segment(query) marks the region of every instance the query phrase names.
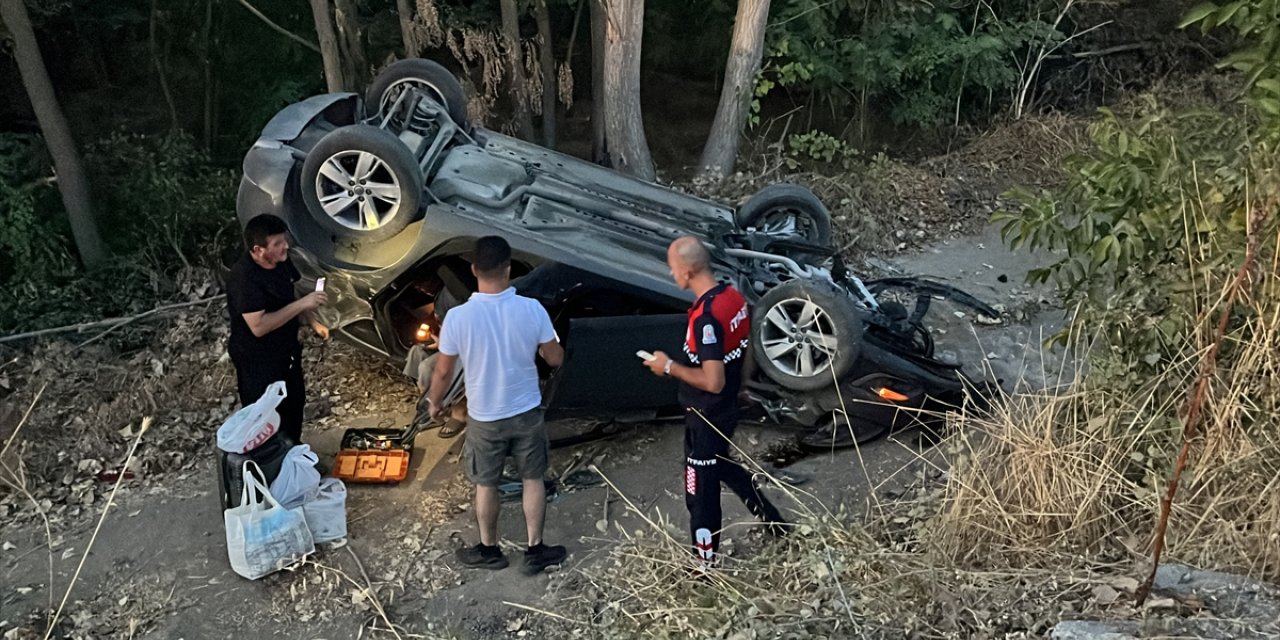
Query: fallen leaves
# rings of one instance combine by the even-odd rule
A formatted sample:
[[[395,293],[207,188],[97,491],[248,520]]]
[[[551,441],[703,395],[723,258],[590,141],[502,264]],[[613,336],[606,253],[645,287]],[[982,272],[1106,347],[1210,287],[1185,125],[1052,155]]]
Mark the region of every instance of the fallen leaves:
[[[1099,585],[1094,587],[1092,591],[1095,602],[1101,606],[1106,606],[1115,603],[1120,597],[1120,593],[1113,588],[1107,585]]]
[[[53,528],[86,516],[121,472],[129,486],[158,486],[190,472],[197,462],[212,456],[211,442],[218,425],[238,407],[234,369],[224,353],[229,329],[223,305],[208,305],[170,314],[153,322],[128,326],[82,349],[61,339],[23,344],[3,373],[5,399],[24,406],[38,389],[48,384],[25,429],[5,456],[19,455],[23,468],[20,473],[36,504],[8,486],[0,485],[0,518],[19,523],[47,515]],[[394,415],[416,396],[412,383],[378,358],[364,354],[347,345],[307,341],[304,356],[309,394],[317,406],[309,408],[308,430],[342,426],[336,413]],[[130,469],[114,468],[135,436],[143,415],[156,415],[156,421]],[[342,403],[333,414],[328,413],[329,398]]]

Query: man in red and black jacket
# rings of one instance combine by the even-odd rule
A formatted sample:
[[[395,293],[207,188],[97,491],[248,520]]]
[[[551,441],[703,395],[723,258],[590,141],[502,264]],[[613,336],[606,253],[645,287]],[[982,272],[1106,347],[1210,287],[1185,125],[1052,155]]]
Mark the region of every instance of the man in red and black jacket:
[[[743,362],[749,342],[749,312],[745,298],[730,285],[717,282],[710,268],[710,253],[696,237],[687,236],[675,240],[668,249],[667,260],[676,284],[698,296],[690,311],[684,348],[686,364],[677,363],[660,350],[645,364],[657,375],[674,377],[680,381],[679,397],[686,410],[685,454],[686,464],[684,484],[694,546],[704,568],[712,566],[718,552],[722,519],[719,484],[723,482],[744,502],[752,514],[770,524],[770,533],[784,533],[782,515],[756,486],[750,473],[729,457],[730,441],[738,421],[738,393],[741,386]]]

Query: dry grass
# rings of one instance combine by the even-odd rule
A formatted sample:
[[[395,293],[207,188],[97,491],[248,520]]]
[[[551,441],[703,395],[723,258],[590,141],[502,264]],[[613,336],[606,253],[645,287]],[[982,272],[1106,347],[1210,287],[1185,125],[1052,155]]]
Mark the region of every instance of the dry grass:
[[[891,638],[914,637],[945,638],[1006,637],[1010,633],[1043,634],[1066,610],[1084,610],[1090,583],[1087,579],[1034,568],[1011,571],[969,570],[937,561],[936,557],[884,539],[881,521],[864,527],[859,516],[840,509],[829,511],[811,496],[796,495],[800,505],[793,534],[782,540],[757,540],[734,525],[728,531],[736,544],[726,550],[722,567],[706,576],[697,573],[682,531],[666,518],[653,518],[650,528],[626,535],[600,566],[584,572],[571,600],[563,600],[557,616],[571,620],[564,629],[578,637],[649,638],[726,637],[733,638]],[[1033,611],[1019,611],[1019,604],[1041,602]]]
[[[1028,114],[1020,120],[1003,123],[990,129],[966,143],[964,147],[951,153],[928,160],[924,165],[931,169],[949,173],[960,172],[970,180],[987,179],[1003,183],[999,191],[1015,184],[1027,186],[1047,186],[1061,182],[1064,177],[1063,168],[1068,157],[1087,147],[1087,126],[1090,119],[1059,113]]]
[[[1123,602],[1099,602],[1093,588],[1108,584],[1125,593],[1132,590],[1149,561],[1154,525],[1173,456],[1181,443],[1181,410],[1205,345],[1199,335],[1161,376],[1138,385],[1104,384],[1103,377],[1076,370],[1062,389],[1014,394],[988,413],[951,415],[954,431],[924,463],[946,468],[942,482],[918,484],[905,502],[877,502],[869,521],[823,504],[816,496],[774,483],[799,505],[796,534],[783,541],[760,544],[730,528],[738,547],[730,551],[722,569],[705,578],[695,578],[684,532],[662,516],[642,513],[650,527],[627,535],[602,564],[584,574],[580,594],[560,611],[579,636],[622,637],[1011,637],[1039,637],[1063,617],[1142,617]],[[1170,520],[1168,560],[1280,581],[1280,296],[1272,263],[1254,288],[1254,299],[1239,309],[1205,408],[1205,431],[1198,441]],[[1175,626],[1183,613],[1168,613],[1164,622]]]
[[[1174,553],[1195,563],[1213,565],[1241,571],[1274,581],[1280,581],[1280,283],[1274,262],[1264,266],[1260,284],[1256,286],[1254,299],[1240,319],[1241,327],[1231,335],[1223,353],[1232,352],[1232,366],[1222,369],[1214,380],[1206,404],[1204,432],[1179,502],[1175,503]]]
[[[972,413],[953,416],[954,435],[945,443],[951,467],[943,492],[944,507],[930,525],[929,544],[938,557],[958,566],[1056,567],[1082,556],[1105,561],[1122,560],[1135,546],[1136,525],[1153,520],[1154,490],[1160,478],[1154,471],[1174,448],[1179,426],[1167,418],[1173,411],[1176,398],[1160,391],[1171,385],[1149,384],[1132,393],[1121,391],[1078,370],[1069,375],[1065,388],[1025,392],[1001,399],[988,414]],[[1073,340],[1078,354],[1090,351],[1084,338]]]
[[[945,495],[946,507],[935,522],[931,540],[940,558],[965,566],[1056,566],[1073,556],[1142,563],[1151,549],[1151,534],[1173,455],[1182,441],[1180,412],[1203,345],[1190,344],[1183,358],[1135,392],[1098,386],[1086,375],[1066,393],[1009,398],[993,415],[962,418]],[[1191,465],[1174,504],[1169,530],[1170,558],[1209,568],[1241,571],[1258,578],[1280,581],[1280,349],[1280,299],[1272,272],[1252,304],[1242,310],[1230,336],[1232,356],[1216,372],[1206,404],[1204,434],[1194,443]]]

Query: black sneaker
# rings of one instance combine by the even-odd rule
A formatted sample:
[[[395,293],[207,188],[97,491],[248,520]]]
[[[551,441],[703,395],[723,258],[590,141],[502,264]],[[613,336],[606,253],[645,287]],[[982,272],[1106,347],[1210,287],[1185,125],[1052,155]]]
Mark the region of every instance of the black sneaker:
[[[467,567],[495,570],[503,569],[509,565],[508,559],[498,546],[489,546],[478,542],[475,546],[458,549],[456,555],[459,561]]]
[[[566,547],[559,545],[550,546],[541,543],[528,548],[525,554],[525,561],[521,572],[526,575],[536,575],[550,566],[562,563],[567,556]]]

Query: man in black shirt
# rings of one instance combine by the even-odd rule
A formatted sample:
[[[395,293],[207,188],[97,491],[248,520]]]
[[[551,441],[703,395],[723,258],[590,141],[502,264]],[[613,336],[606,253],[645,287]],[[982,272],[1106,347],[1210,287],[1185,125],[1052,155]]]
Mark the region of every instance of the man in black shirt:
[[[673,377],[680,381],[679,398],[686,410],[685,455],[685,491],[694,548],[704,570],[711,568],[717,559],[722,521],[720,485],[725,484],[742,500],[752,514],[767,523],[770,534],[783,535],[787,524],[778,510],[757,487],[749,471],[729,457],[730,443],[738,422],[738,395],[742,379],[742,364],[748,347],[750,324],[747,301],[733,286],[717,282],[710,266],[710,254],[698,238],[686,236],[673,241],[668,250],[668,264],[677,286],[693,292],[697,299],[689,311],[682,364],[659,350],[645,363],[655,375]]]
[[[277,408],[281,420],[280,431],[295,443],[301,442],[301,436],[305,390],[301,362],[301,347],[297,333],[300,318],[325,340],[329,336],[328,328],[313,318],[313,311],[327,301],[324,292],[312,292],[299,299],[295,296],[294,285],[301,275],[288,259],[288,229],[284,221],[274,215],[264,214],[253,218],[246,224],[243,235],[246,251],[231,269],[227,282],[227,298],[231,326],[229,353],[237,371],[238,391],[243,406],[258,400],[271,383],[282,380],[286,383],[287,396]]]

